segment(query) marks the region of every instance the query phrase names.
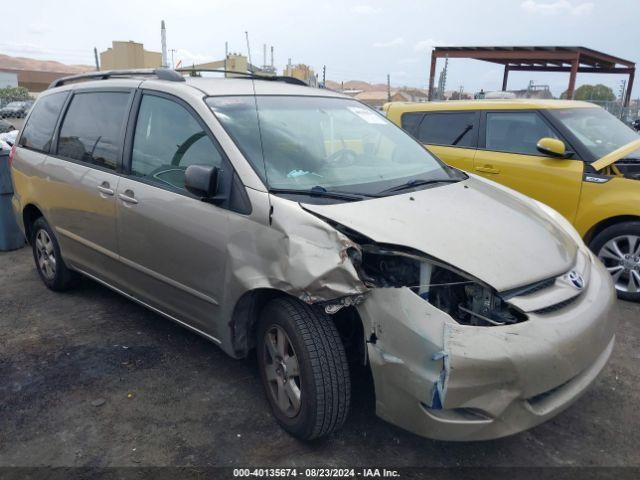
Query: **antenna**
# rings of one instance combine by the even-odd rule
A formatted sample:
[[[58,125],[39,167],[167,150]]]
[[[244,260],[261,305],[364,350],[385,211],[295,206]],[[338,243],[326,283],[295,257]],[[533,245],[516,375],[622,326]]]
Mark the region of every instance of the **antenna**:
[[[161,22],[161,33],[162,55],[162,67],[167,69],[168,65],[167,53],[166,38],[166,32],[165,23],[163,19]]]
[[[249,65],[249,69],[253,74],[253,66],[251,57],[250,46],[248,31],[245,31],[246,40],[247,46],[248,57]]]

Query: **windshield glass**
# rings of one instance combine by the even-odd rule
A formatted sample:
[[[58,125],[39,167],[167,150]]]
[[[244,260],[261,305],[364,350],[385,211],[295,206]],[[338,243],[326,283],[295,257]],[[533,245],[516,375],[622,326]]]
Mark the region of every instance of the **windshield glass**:
[[[237,97],[208,97],[207,103],[248,160],[269,188],[277,189],[307,190],[316,187],[337,191],[367,194],[376,193],[411,179],[432,181],[457,179],[455,172],[442,164],[412,138],[375,111],[353,100],[337,98],[294,96],[237,96]]]
[[[596,159],[606,155],[619,148],[639,138],[638,134],[620,120],[601,108],[549,109],[549,113],[563,123],[584,145],[593,155]],[[640,151],[635,151],[626,158],[640,158]]]

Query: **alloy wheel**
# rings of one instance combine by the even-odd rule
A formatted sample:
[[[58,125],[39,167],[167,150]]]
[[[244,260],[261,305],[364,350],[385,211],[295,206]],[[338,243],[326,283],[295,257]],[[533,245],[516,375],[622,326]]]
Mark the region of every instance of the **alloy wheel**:
[[[268,390],[274,403],[283,414],[290,418],[294,417],[299,413],[301,405],[301,385],[298,358],[288,335],[280,326],[273,325],[266,331],[264,339],[264,363],[265,373],[268,384]]]
[[[40,229],[36,235],[36,250],[38,267],[43,275],[49,280],[55,279],[56,269],[56,258],[52,240],[48,234],[44,229]]]
[[[623,235],[612,238],[604,244],[598,253],[598,258],[602,261],[612,277],[616,290],[623,292],[634,293],[640,292],[640,237],[635,235]]]

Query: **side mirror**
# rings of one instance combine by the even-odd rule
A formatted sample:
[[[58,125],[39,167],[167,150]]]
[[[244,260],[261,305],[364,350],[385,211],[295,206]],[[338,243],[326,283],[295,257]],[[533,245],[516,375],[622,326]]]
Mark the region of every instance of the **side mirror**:
[[[219,168],[214,166],[196,165],[190,165],[185,172],[185,188],[193,194],[201,198],[201,200],[216,203],[224,200],[226,197],[218,195],[221,174]]]
[[[572,152],[567,152],[564,142],[554,138],[546,137],[540,139],[537,144],[537,150],[545,155],[549,155],[562,158],[566,158],[572,154]]]

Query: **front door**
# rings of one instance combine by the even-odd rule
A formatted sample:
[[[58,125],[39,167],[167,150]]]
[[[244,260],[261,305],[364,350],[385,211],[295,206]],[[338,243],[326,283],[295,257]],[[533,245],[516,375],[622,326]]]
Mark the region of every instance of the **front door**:
[[[229,211],[215,205],[201,201],[187,192],[184,187],[186,167],[193,164],[223,166],[223,158],[220,148],[197,115],[183,102],[161,94],[143,93],[140,103],[133,137],[129,176],[121,179],[117,190],[118,235],[123,287],[128,292],[152,306],[213,336],[218,337],[218,328],[215,321],[223,294]]]
[[[544,137],[560,138],[559,134],[535,111],[489,111],[484,114],[481,137],[474,161],[474,173],[509,187],[548,205],[558,211],[570,221],[574,221],[580,195],[584,163],[577,158],[563,159],[544,155],[537,150],[537,142]]]

